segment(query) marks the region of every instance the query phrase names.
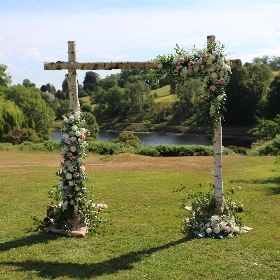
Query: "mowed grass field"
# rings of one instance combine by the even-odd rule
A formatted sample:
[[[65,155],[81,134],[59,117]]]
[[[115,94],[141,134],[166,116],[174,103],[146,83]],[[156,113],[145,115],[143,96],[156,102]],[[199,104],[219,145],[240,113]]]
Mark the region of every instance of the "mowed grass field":
[[[50,202],[47,193],[50,187],[54,185],[58,179],[54,173],[59,170],[61,158],[59,152],[13,151],[0,151],[0,279],[151,279],[215,279],[280,279],[280,165],[274,163],[275,157],[223,156],[224,188],[228,190],[234,187],[236,199],[243,201],[245,211],[242,215],[243,223],[254,229],[243,235],[229,239],[192,239],[181,234],[181,223],[187,213],[181,207],[181,199],[187,197],[188,193],[194,193],[198,191],[207,191],[209,184],[213,182],[213,157],[188,157],[154,158],[123,153],[115,156],[104,156],[89,154],[86,160],[86,172],[92,181],[87,187],[91,193],[91,186],[95,187],[94,193],[97,201],[107,203],[110,208],[101,216],[108,221],[96,236],[87,235],[83,238],[71,238],[43,232],[36,232],[31,216],[36,216],[42,220],[45,216],[46,209]]]

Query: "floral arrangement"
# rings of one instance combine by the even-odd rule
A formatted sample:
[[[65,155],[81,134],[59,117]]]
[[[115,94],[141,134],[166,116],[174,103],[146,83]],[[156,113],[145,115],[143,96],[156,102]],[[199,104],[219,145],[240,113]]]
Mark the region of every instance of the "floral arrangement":
[[[56,199],[56,205],[52,206],[55,210],[53,214],[54,222],[58,228],[64,226],[66,230],[71,230],[72,226],[71,221],[74,215],[79,218],[80,223],[90,229],[97,224],[95,220],[99,218],[99,214],[104,208],[108,208],[106,204],[95,204],[92,199],[87,200],[87,196],[86,181],[88,181],[84,160],[86,153],[87,142],[85,140],[89,133],[84,127],[85,120],[79,111],[68,118],[64,117],[63,126],[61,130],[62,138],[60,143],[62,152],[63,161],[61,164],[61,169],[55,174],[60,177],[59,185],[49,190],[49,197]]]
[[[199,238],[209,237],[216,238],[233,237],[241,234],[247,232],[244,228],[242,224],[241,218],[237,214],[238,212],[242,212],[242,204],[239,202],[234,202],[229,194],[234,194],[233,188],[230,193],[223,194],[226,202],[224,206],[223,212],[219,215],[214,213],[215,205],[215,200],[213,196],[210,192],[204,193],[200,192],[194,195],[189,195],[189,200],[190,198],[194,199],[191,207],[183,205],[184,209],[189,210],[190,215],[183,222],[183,227],[182,229],[184,233],[191,233],[194,237]]]
[[[209,113],[211,119],[216,122],[222,115],[226,98],[225,89],[226,85],[229,83],[231,71],[230,62],[227,58],[227,55],[224,51],[225,46],[219,42],[207,42],[207,48],[201,50],[194,48],[187,51],[176,45],[175,50],[175,54],[163,55],[158,55],[156,59],[153,60],[153,62],[159,63],[159,67],[155,71],[157,75],[163,77],[167,75],[172,75],[177,82],[185,82],[190,78],[196,78],[200,77],[203,81],[205,90],[206,100],[209,101],[210,106]]]

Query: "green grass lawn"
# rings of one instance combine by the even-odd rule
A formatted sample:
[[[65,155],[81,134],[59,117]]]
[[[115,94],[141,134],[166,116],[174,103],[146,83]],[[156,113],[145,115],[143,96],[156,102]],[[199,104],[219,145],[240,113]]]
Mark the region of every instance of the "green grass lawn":
[[[170,85],[169,85],[153,90],[151,90],[151,93],[153,96],[155,92],[157,94],[157,98],[155,100],[156,103],[169,101],[169,102],[173,103],[178,99],[176,94],[170,94]]]
[[[1,184],[0,209],[0,279],[133,279],[180,279],[278,279],[280,271],[280,166],[274,164],[275,157],[223,156],[224,185],[226,190],[234,187],[236,191],[236,198],[243,201],[245,210],[242,214],[243,223],[254,229],[243,235],[229,239],[191,239],[182,235],[180,231],[181,223],[186,213],[181,207],[181,199],[192,193],[202,190],[208,190],[209,183],[213,182],[212,173],[213,157],[188,157],[173,159],[171,168],[165,168],[168,159],[164,158],[158,159],[158,164],[147,168],[147,164],[140,165],[143,160],[148,164],[150,158],[126,154],[115,156],[103,156],[90,154],[86,159],[87,173],[92,180],[97,202],[106,202],[109,207],[102,217],[109,220],[97,236],[87,235],[83,238],[70,238],[42,232],[34,232],[34,225],[31,216],[37,216],[42,220],[45,216],[45,210],[50,201],[47,195],[48,189],[59,179],[54,174],[59,168],[61,158],[57,152],[46,153],[38,152],[0,151],[0,180]],[[177,167],[183,159],[186,163],[186,169]],[[182,191],[175,191],[181,189],[182,183],[186,188]]]

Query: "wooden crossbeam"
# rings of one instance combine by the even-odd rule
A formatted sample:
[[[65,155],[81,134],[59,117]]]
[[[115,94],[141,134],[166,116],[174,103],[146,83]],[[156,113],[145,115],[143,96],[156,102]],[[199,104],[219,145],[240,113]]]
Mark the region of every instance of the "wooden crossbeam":
[[[58,61],[56,62],[45,62],[44,65],[44,70],[68,70],[72,71],[79,70],[111,70],[115,69],[130,70],[138,69],[139,70],[146,70],[160,68],[162,67],[162,65],[158,63],[150,62],[66,62]],[[240,59],[232,59],[231,61],[230,59],[230,64],[231,68],[239,68],[243,65],[242,64]]]

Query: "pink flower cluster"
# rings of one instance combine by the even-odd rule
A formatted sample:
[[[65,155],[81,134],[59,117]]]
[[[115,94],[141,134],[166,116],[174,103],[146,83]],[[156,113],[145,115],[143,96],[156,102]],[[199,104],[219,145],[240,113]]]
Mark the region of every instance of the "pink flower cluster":
[[[225,83],[225,79],[223,78],[219,78],[221,79],[216,79],[214,80],[215,84],[224,84]]]

